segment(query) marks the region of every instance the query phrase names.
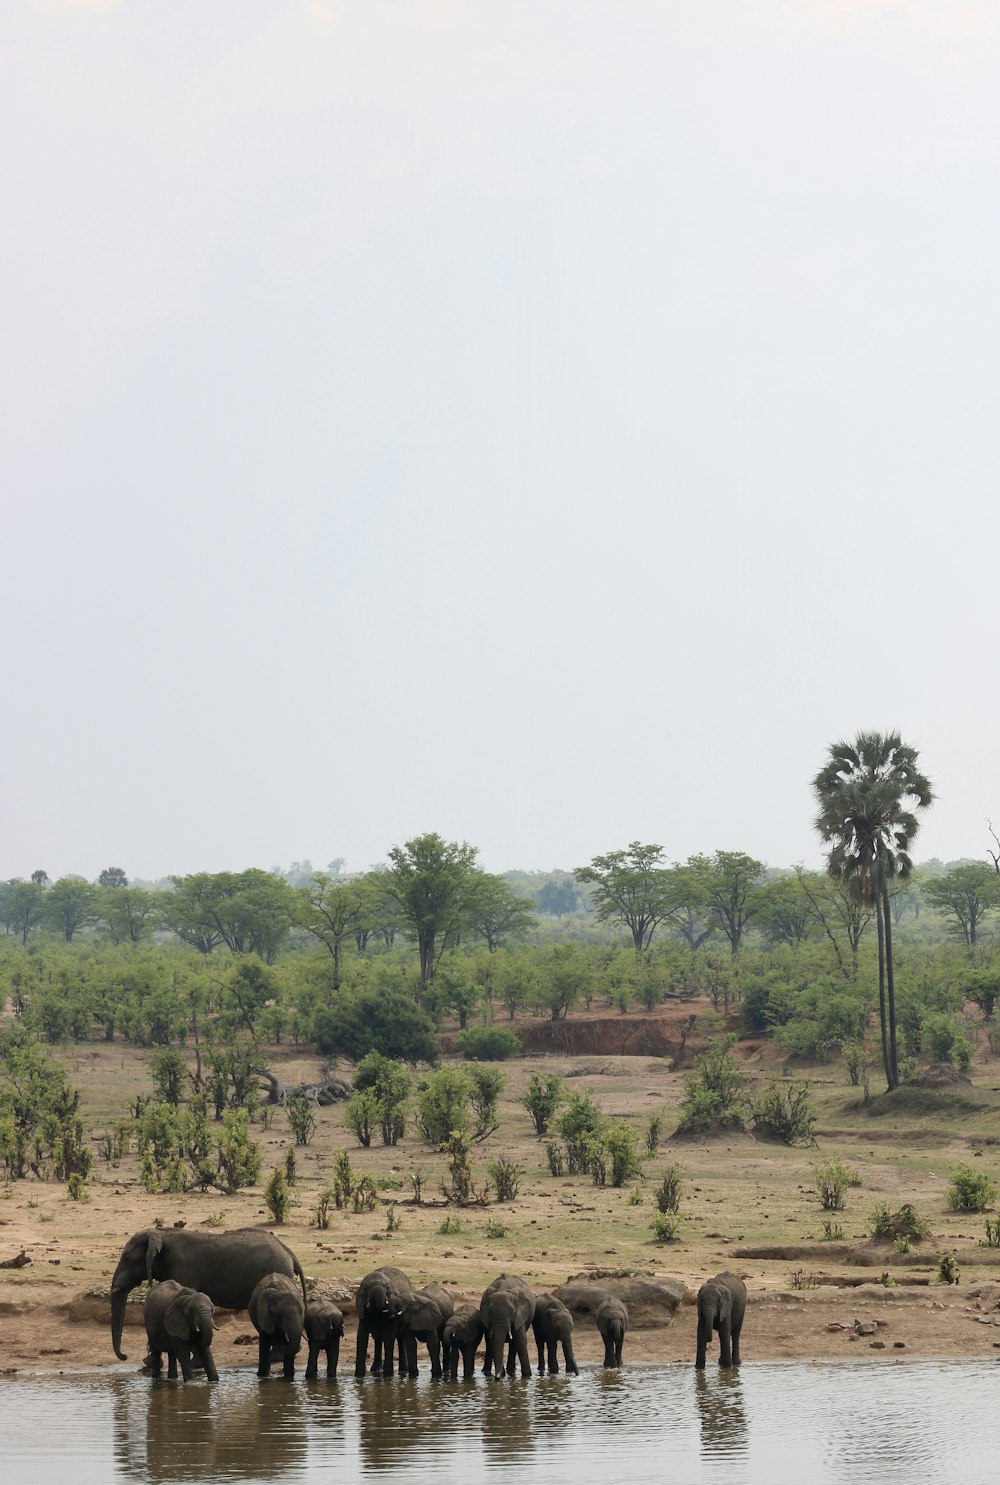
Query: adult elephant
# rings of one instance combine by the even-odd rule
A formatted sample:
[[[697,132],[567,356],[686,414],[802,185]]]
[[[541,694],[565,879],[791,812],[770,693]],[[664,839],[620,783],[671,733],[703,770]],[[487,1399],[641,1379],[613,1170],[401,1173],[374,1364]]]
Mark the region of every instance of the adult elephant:
[[[367,1352],[369,1337],[374,1339],[373,1375],[393,1376],[393,1352],[404,1308],[415,1296],[409,1277],[399,1268],[388,1266],[368,1273],[362,1280],[355,1298],[358,1325],[355,1376],[362,1379],[367,1371]]]
[[[248,1307],[250,1320],[258,1332],[259,1347],[258,1378],[268,1378],[273,1351],[281,1356],[284,1378],[291,1379],[294,1375],[294,1359],[301,1345],[305,1314],[305,1303],[293,1278],[281,1273],[272,1273],[261,1279],[252,1293]]]
[[[724,1271],[702,1285],[697,1296],[698,1327],[697,1334],[696,1368],[704,1369],[706,1361],[706,1353],[714,1331],[718,1332],[720,1347],[719,1366],[728,1367],[740,1364],[740,1337],[747,1300],[747,1291],[744,1283],[738,1276]]]
[[[215,1328],[212,1303],[208,1296],[181,1285],[170,1279],[157,1285],[151,1290],[144,1303],[143,1316],[149,1347],[150,1371],[156,1376],[162,1371],[162,1353],[166,1351],[168,1358],[168,1378],[176,1378],[179,1363],[184,1382],[191,1381],[194,1369],[192,1358],[203,1368],[209,1381],[218,1381],[218,1375],[211,1349],[212,1338]]]
[[[535,1296],[529,1286],[517,1276],[502,1274],[489,1285],[481,1297],[480,1310],[486,1341],[486,1357],[484,1372],[487,1376],[501,1378],[505,1373],[513,1377],[515,1370],[515,1359],[520,1362],[522,1379],[532,1375],[525,1330],[532,1322],[535,1311]],[[506,1368],[504,1362],[504,1346],[508,1347]]]
[[[547,1352],[549,1374],[558,1374],[558,1347],[561,1343],[566,1372],[575,1375],[579,1372],[574,1356],[572,1337],[574,1322],[569,1310],[558,1298],[548,1294],[537,1296],[532,1325],[533,1334],[537,1346],[539,1375],[544,1375]]]
[[[422,1341],[426,1345],[431,1362],[431,1376],[440,1379],[443,1375],[441,1352],[445,1325],[455,1310],[454,1302],[448,1291],[440,1284],[431,1283],[416,1291],[411,1299],[404,1304],[399,1321],[399,1365],[401,1375],[405,1369],[410,1377],[418,1376],[417,1343]]]
[[[595,1310],[595,1323],[604,1343],[605,1352],[603,1365],[607,1368],[613,1369],[621,1366],[624,1336],[628,1328],[628,1311],[622,1301],[613,1296],[608,1296]]]
[[[239,1229],[229,1233],[197,1233],[184,1229],[156,1228],[140,1231],[129,1238],[122,1251],[111,1283],[111,1323],[113,1348],[119,1360],[128,1360],[121,1347],[126,1301],[131,1290],[144,1281],[150,1283],[173,1279],[183,1286],[206,1294],[215,1305],[231,1309],[246,1309],[253,1291],[260,1279],[274,1271],[298,1278],[305,1298],[305,1278],[296,1256],[271,1233],[255,1229]]]

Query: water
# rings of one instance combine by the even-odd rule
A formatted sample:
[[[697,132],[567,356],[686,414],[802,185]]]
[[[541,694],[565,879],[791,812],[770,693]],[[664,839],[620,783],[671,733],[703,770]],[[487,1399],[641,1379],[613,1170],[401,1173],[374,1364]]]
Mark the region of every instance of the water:
[[[109,1485],[113,1482],[312,1481],[331,1466],[341,1480],[426,1481],[499,1482],[512,1469],[526,1485],[587,1485],[622,1481],[678,1485],[883,1485],[983,1485],[996,1479],[1000,1368],[987,1362],[842,1365],[757,1364],[724,1374],[715,1367],[699,1375],[691,1367],[586,1369],[579,1376],[451,1383],[342,1376],[338,1382],[259,1382],[250,1370],[225,1373],[218,1385],[158,1382],[124,1371],[16,1379],[0,1382],[0,1450],[5,1478],[23,1485],[48,1485],[65,1467],[77,1485]]]

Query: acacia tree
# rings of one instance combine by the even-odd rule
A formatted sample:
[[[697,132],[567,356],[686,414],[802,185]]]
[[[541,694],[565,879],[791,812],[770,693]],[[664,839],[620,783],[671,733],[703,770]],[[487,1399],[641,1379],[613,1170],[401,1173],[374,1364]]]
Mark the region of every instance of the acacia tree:
[[[976,946],[978,930],[983,918],[1000,903],[1000,880],[993,868],[985,863],[968,863],[954,868],[942,876],[928,879],[923,883],[923,892],[926,899],[943,912],[952,916],[956,921],[950,925],[951,931],[962,937],[970,948]]]
[[[664,864],[664,849],[659,845],[633,841],[624,849],[593,857],[589,866],[576,868],[575,874],[578,881],[590,885],[592,898],[599,919],[617,919],[628,927],[636,950],[640,952],[648,947],[658,924],[671,915],[677,905],[673,889],[675,884]]]
[[[828,871],[832,877],[844,880],[859,899],[873,906],[878,934],[880,1021],[884,1067],[889,1091],[899,1086],[892,946],[892,917],[888,889],[894,881],[907,879],[913,871],[909,848],[920,824],[907,802],[922,810],[934,801],[930,781],[918,768],[918,751],[903,742],[899,733],[862,732],[851,742],[841,741],[830,745],[828,761],[813,779],[813,789],[820,809],[814,824],[823,841],[829,844]]]
[[[317,871],[308,884],[297,889],[296,922],[326,947],[332,958],[332,988],[339,991],[341,957],[345,942],[357,944],[363,935],[365,943],[373,925],[373,891],[368,879],[338,880]]]
[[[741,851],[717,851],[712,858],[692,858],[692,866],[700,860],[705,876],[706,903],[710,913],[729,941],[731,953],[735,958],[739,950],[743,935],[751,920],[759,912],[762,905],[760,890],[765,878],[766,869],[764,863]]]
[[[418,946],[421,985],[425,986],[432,977],[440,955],[456,943],[460,934],[468,925],[482,873],[474,866],[479,851],[467,843],[446,842],[436,833],[428,833],[391,848],[388,867],[375,875],[386,897],[397,904],[404,929]]]

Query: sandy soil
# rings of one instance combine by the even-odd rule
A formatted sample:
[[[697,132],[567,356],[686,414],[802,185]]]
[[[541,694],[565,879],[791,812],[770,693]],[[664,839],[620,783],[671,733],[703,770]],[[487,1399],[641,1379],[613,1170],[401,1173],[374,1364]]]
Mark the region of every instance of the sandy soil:
[[[499,1129],[477,1148],[475,1174],[484,1181],[489,1158],[511,1154],[526,1171],[516,1202],[454,1211],[439,1194],[444,1159],[411,1133],[395,1148],[358,1148],[340,1106],[318,1111],[318,1127],[308,1148],[297,1150],[297,1205],[288,1224],[273,1228],[258,1188],[235,1195],[150,1195],[140,1186],[134,1155],[112,1169],[97,1159],[88,1203],[69,1201],[62,1185],[27,1180],[0,1191],[0,1263],[25,1254],[24,1267],[0,1269],[1,1374],[117,1365],[111,1346],[105,1290],[126,1236],[155,1222],[228,1229],[259,1224],[275,1230],[298,1255],[308,1276],[337,1297],[350,1317],[352,1289],[366,1272],[389,1262],[403,1267],[418,1284],[436,1279],[470,1300],[501,1270],[518,1272],[538,1290],[554,1288],[575,1274],[644,1272],[683,1280],[691,1292],[674,1317],[629,1331],[625,1360],[651,1364],[694,1360],[694,1293],[702,1280],[727,1267],[744,1275],[751,1297],[742,1341],[744,1361],[779,1359],[1000,1357],[1000,1251],[981,1246],[984,1218],[947,1209],[948,1174],[959,1159],[980,1162],[995,1176],[1000,1122],[988,1064],[977,1069],[974,1096],[878,1119],[860,1110],[839,1069],[813,1070],[814,1095],[820,1110],[816,1149],[787,1149],[739,1136],[708,1142],[664,1142],[647,1164],[648,1180],[622,1190],[596,1189],[586,1177],[553,1178],[520,1101],[532,1070],[563,1075],[570,1090],[592,1094],[608,1114],[633,1120],[643,1131],[651,1114],[662,1112],[672,1130],[684,1078],[659,1057],[614,1054],[537,1056],[507,1065]],[[66,1058],[92,1131],[125,1114],[131,1097],[150,1088],[143,1054],[130,1048],[91,1046]],[[334,1213],[328,1231],[312,1226],[312,1212],[338,1148],[347,1148],[356,1169],[400,1186],[381,1192],[382,1208],[370,1214]],[[875,1201],[913,1203],[934,1234],[905,1255],[869,1244],[866,1219]],[[839,1154],[863,1179],[834,1221],[843,1228],[843,1241],[821,1242],[824,1219],[811,1179],[816,1159]],[[665,1246],[651,1240],[652,1187],[665,1165],[676,1162],[685,1168],[682,1240]],[[219,1367],[253,1364],[252,1329],[245,1314],[223,1315],[214,1350]],[[315,1056],[279,1048],[271,1064],[285,1082],[316,1079],[320,1069]],[[265,1178],[291,1142],[281,1111],[263,1132]],[[771,1075],[774,1052],[765,1044],[743,1048],[748,1072],[759,1081]],[[137,1305],[124,1340],[129,1366],[141,1364],[145,1339]],[[581,1322],[575,1340],[580,1361],[599,1361],[602,1353],[596,1330]],[[938,1256],[954,1252],[962,1275],[957,1287],[937,1283]],[[408,1175],[416,1166],[425,1174],[425,1205],[411,1205]],[[613,1018],[617,1038],[631,1019],[647,1024],[629,1032],[648,1041],[648,1017]],[[438,1231],[449,1212],[462,1223],[458,1234]],[[490,1219],[508,1228],[503,1237],[486,1235]],[[386,1231],[391,1201],[402,1227]],[[349,1332],[342,1358],[350,1368],[354,1339]],[[672,1027],[664,1023],[655,1033],[669,1044]]]

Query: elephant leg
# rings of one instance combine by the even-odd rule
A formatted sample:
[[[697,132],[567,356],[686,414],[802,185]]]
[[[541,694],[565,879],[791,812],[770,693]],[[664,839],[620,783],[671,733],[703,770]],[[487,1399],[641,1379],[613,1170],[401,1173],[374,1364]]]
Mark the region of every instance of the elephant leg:
[[[525,1333],[523,1328],[515,1332],[512,1344],[512,1351],[516,1349],[517,1357],[520,1363],[522,1378],[531,1377],[532,1371]],[[510,1374],[514,1374],[512,1366]]]
[[[443,1375],[441,1356],[441,1344],[436,1334],[428,1343],[428,1347],[431,1363],[431,1374],[432,1378],[440,1379]]]
[[[318,1372],[318,1357],[323,1344],[319,1341],[309,1339],[307,1363],[304,1376],[307,1381],[316,1379]]]
[[[740,1337],[742,1321],[740,1323],[731,1327],[731,1336],[732,1348],[731,1365],[738,1366],[741,1364],[740,1351]]]
[[[475,1370],[476,1346],[468,1346],[463,1353],[463,1380],[474,1380],[475,1376]],[[453,1375],[457,1375],[457,1358],[456,1356],[455,1369]]]
[[[707,1349],[711,1338],[712,1327],[710,1318],[699,1316],[698,1328],[697,1332],[696,1369],[705,1369]]]
[[[162,1370],[162,1352],[151,1344],[150,1345],[148,1354],[145,1360],[145,1364],[150,1372],[154,1375],[159,1375]]]
[[[548,1340],[547,1344],[548,1360],[548,1369],[550,1374],[557,1374],[559,1370],[558,1360],[557,1345],[556,1340],[553,1338]]]
[[[290,1380],[294,1377],[295,1363],[295,1352],[289,1348],[284,1351],[283,1358],[283,1377]]]
[[[327,1375],[328,1378],[336,1378],[339,1360],[340,1338],[338,1335],[330,1341],[326,1347]]]
[[[604,1359],[603,1364],[606,1369],[612,1369],[616,1366],[613,1337],[609,1334],[604,1337]]]
[[[624,1332],[617,1336],[614,1349],[615,1361],[616,1367],[620,1367],[622,1363],[622,1352],[623,1348]]]
[[[383,1345],[382,1375],[388,1377],[395,1375],[394,1354],[396,1347],[396,1338],[394,1332],[389,1335],[388,1339]]]
[[[181,1344],[177,1346],[176,1356],[180,1367],[183,1380],[187,1382],[191,1381],[193,1377],[193,1371],[190,1347]]]
[[[174,1350],[168,1351],[168,1366],[167,1375],[169,1379],[176,1379],[177,1375],[177,1359]]]
[[[506,1376],[511,1377],[515,1375],[516,1369],[516,1341],[512,1338],[508,1341],[505,1371]]]
[[[540,1376],[544,1374],[544,1338],[537,1324],[533,1323],[532,1328],[534,1338],[537,1349],[538,1372]]]
[[[731,1331],[730,1320],[720,1320],[718,1329],[720,1346],[720,1354],[719,1363],[721,1367],[727,1368],[732,1366]]]
[[[271,1343],[271,1337],[263,1332],[259,1332],[259,1354],[257,1374],[258,1378],[268,1378],[270,1371]]]

